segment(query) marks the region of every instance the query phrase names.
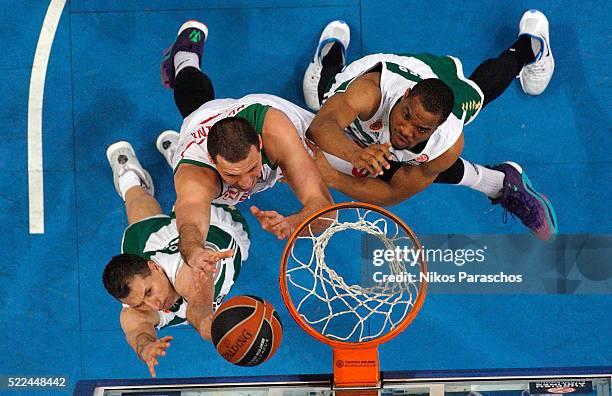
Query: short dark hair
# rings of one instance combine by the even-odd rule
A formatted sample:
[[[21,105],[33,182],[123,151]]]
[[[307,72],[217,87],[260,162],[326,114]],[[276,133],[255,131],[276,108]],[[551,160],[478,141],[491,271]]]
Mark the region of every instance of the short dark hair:
[[[439,79],[435,78],[429,78],[420,81],[413,87],[410,93],[412,95],[419,98],[420,102],[426,111],[440,116],[441,122],[445,121],[452,111],[454,104],[454,96],[452,91],[448,85]]]
[[[246,119],[239,117],[229,117],[215,123],[209,132],[207,144],[208,151],[213,160],[219,155],[229,162],[235,163],[244,160],[248,155],[251,146],[255,146],[259,152],[259,140],[258,135],[255,129]]]
[[[139,256],[132,254],[120,254],[112,258],[106,266],[103,273],[102,280],[105,288],[114,298],[121,299],[127,297],[130,292],[129,282],[137,275],[144,277],[149,276],[151,273],[147,260]]]

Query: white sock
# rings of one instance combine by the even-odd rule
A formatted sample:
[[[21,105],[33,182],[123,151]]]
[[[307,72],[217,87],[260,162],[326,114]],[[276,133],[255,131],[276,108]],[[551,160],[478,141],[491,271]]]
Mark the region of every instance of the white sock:
[[[461,158],[464,165],[464,174],[462,179],[458,184],[468,187],[481,192],[492,198],[500,197],[503,186],[503,182],[505,175],[503,172],[487,168],[481,165],[472,163]]]
[[[183,69],[187,67],[194,67],[200,70],[199,59],[198,55],[196,53],[185,51],[180,51],[175,54],[173,60],[175,68],[175,76]]]
[[[132,188],[136,186],[142,186],[141,180],[137,174],[133,170],[129,170],[122,174],[119,178],[119,188],[121,192],[121,196],[125,202],[125,197],[127,192]]]

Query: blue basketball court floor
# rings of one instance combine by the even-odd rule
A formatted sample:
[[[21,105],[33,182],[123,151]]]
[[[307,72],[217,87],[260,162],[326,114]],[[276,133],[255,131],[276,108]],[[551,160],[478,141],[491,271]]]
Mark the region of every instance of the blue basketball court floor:
[[[131,141],[143,165],[152,174],[163,209],[170,210],[174,199],[171,172],[153,145],[160,130],[180,128],[181,119],[171,95],[159,82],[160,51],[172,42],[179,26],[187,19],[203,20],[210,27],[203,63],[220,99],[261,92],[279,95],[305,107],[301,91],[302,77],[325,23],[343,18],[353,30],[348,61],[376,52],[426,52],[459,56],[468,75],[485,58],[496,56],[515,40],[521,15],[528,8],[541,9],[549,17],[556,72],[547,90],[537,98],[524,95],[517,81],[466,128],[464,157],[488,165],[511,159],[524,166],[534,184],[554,202],[561,235],[590,234],[605,237],[612,233],[609,205],[611,198],[611,33],[612,3],[604,1],[464,1],[284,0],[134,1],[110,0],[37,1],[4,0],[1,16],[2,80],[0,87],[0,113],[3,118],[0,183],[0,207],[5,256],[0,269],[0,336],[0,376],[67,375],[72,388],[77,380],[88,378],[147,378],[148,371],[125,342],[118,320],[120,305],[104,292],[101,271],[111,255],[117,254],[126,222],[122,202],[115,192],[105,154],[106,146],[119,139]],[[403,334],[381,348],[382,370],[413,370],[612,365],[612,300],[609,287],[596,293],[430,294],[418,318]],[[251,255],[232,293],[261,295],[278,307],[285,326],[283,343],[276,358],[256,368],[230,366],[188,326],[162,332],[175,335],[173,345],[157,367],[159,377],[330,373],[331,352],[301,331],[284,309],[277,285],[279,261],[285,243],[262,231],[247,209],[251,204],[288,213],[299,205],[285,184],[240,205],[253,230]],[[477,234],[500,235],[528,233],[519,222],[502,223],[502,211],[477,193],[464,188],[438,185],[391,209],[419,234]],[[42,160],[42,184],[27,178],[36,175],[36,159]],[[40,148],[32,147],[38,132],[43,134]],[[602,246],[600,254],[610,256],[610,244]],[[611,279],[609,258],[603,278]],[[30,204],[43,209],[30,213]],[[45,63],[45,46],[51,50]]]

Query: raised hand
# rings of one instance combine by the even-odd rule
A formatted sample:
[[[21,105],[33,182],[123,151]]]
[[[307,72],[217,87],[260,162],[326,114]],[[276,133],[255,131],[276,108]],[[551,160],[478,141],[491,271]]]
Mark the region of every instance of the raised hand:
[[[284,216],[275,211],[263,211],[254,206],[250,207],[251,213],[254,215],[261,225],[263,229],[275,235],[280,240],[290,236],[294,229],[293,225],[288,221],[287,217]]]
[[[198,248],[193,248],[187,260],[187,264],[196,272],[202,271],[203,272],[213,273],[217,272],[217,264],[220,260],[234,256],[234,250],[232,249],[221,251],[216,251],[202,247],[196,247]]]
[[[158,365],[158,356],[166,356],[166,349],[170,347],[170,341],[172,340],[172,336],[166,336],[160,339],[150,340],[144,344],[138,354],[139,354],[140,358],[145,362],[153,378],[156,378],[155,366]]]

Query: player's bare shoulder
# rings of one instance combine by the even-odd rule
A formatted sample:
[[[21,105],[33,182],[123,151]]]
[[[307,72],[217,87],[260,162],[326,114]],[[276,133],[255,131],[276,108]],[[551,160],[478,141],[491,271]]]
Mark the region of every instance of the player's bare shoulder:
[[[288,116],[281,110],[270,106],[265,117],[262,133],[262,140],[263,148],[268,158],[272,163],[277,164],[283,159],[283,156],[289,154],[292,150],[302,146],[298,133],[295,126]]]
[[[369,72],[358,77],[352,82],[343,94],[344,99],[350,107],[359,112],[359,117],[362,119],[369,119],[376,111],[380,105],[382,97],[382,92],[380,86],[381,72]]]

